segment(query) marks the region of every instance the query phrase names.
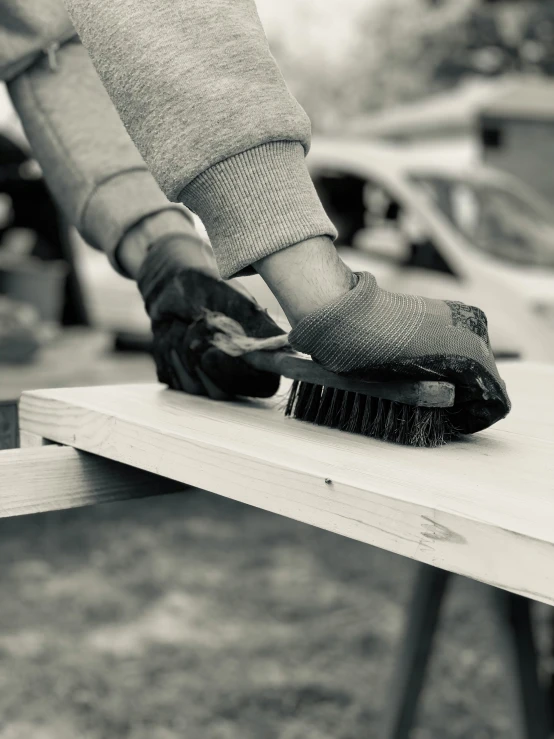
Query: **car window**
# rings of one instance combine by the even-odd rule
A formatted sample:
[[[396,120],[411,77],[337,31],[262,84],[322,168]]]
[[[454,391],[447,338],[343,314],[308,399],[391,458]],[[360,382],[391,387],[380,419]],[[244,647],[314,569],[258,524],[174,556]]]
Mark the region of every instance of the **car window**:
[[[312,173],[314,184],[326,211],[338,230],[337,246],[350,246],[372,258],[393,262],[400,266],[412,266],[452,273],[437,250],[418,214],[406,209],[382,183],[366,177],[361,177],[335,169],[327,168]]]
[[[329,168],[312,172],[312,179],[321,201],[329,217],[336,227],[339,234],[336,245],[351,245],[357,232],[364,227],[364,214],[365,208],[363,199],[364,179],[352,174]]]
[[[554,267],[554,222],[547,219],[541,209],[535,208],[532,202],[524,199],[507,188],[484,182],[474,182],[468,179],[433,176],[418,176],[411,179],[426,191],[455,228],[467,239],[468,243],[495,258],[516,264],[531,266]]]

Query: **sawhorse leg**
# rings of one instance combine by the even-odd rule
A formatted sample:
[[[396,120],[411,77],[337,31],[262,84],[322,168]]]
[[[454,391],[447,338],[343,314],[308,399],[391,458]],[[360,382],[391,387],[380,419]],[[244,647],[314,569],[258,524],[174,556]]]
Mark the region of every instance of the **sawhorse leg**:
[[[451,573],[426,565],[421,565],[417,574],[405,632],[402,642],[390,693],[382,735],[382,739],[408,739],[415,722],[419,699],[424,683],[442,605]],[[520,690],[523,723],[525,739],[548,739],[553,731],[552,706],[548,705],[547,692],[540,683],[538,660],[531,620],[531,600],[498,589],[496,600],[502,623],[506,631]]]
[[[420,565],[417,575],[412,598],[409,608],[407,627],[403,638],[390,693],[382,738],[387,739],[407,739],[414,724],[419,699],[425,679],[427,666],[431,653],[434,638],[436,633],[441,607],[451,573],[426,565]]]
[[[497,589],[496,597],[500,615],[508,637],[508,641],[512,654],[512,663],[520,693],[522,723],[525,739],[548,739],[553,728],[548,703],[549,699],[546,686],[541,684],[540,679],[539,662],[531,618],[532,601],[524,597]]]
[[[16,400],[11,401],[0,401],[0,450],[17,448],[19,444],[18,415],[18,405]]]

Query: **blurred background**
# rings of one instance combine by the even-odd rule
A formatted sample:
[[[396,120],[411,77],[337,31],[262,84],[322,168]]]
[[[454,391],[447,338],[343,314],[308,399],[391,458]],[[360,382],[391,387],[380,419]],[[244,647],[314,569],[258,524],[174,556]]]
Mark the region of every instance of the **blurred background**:
[[[377,736],[416,570],[412,561],[194,490],[180,496],[0,521],[0,553],[3,602],[0,618],[0,739],[124,737],[162,739],[353,739]],[[554,362],[554,1],[414,0],[256,0],[271,48],[290,88],[312,119],[313,142],[308,161],[316,188],[339,233],[337,245],[350,266],[375,273],[382,288],[474,303],[487,312],[493,348],[498,359]],[[156,380],[150,359],[148,320],[135,284],[123,278],[65,222],[49,193],[4,88],[0,86],[0,405],[9,406],[28,388]],[[444,612],[414,737],[514,738],[523,736],[517,682],[489,588],[455,577]],[[533,615],[545,675],[552,661],[549,608],[536,605]],[[252,276],[243,282],[284,326],[287,321],[261,279]],[[17,432],[6,414],[0,417],[0,448],[15,444]]]

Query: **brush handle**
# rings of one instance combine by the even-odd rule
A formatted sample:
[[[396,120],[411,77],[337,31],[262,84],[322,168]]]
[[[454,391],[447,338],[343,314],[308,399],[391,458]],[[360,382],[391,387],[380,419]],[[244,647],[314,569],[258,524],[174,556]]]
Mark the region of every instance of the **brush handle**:
[[[455,388],[453,384],[443,381],[392,381],[382,382],[364,381],[339,375],[326,370],[308,358],[290,351],[254,351],[241,356],[252,367],[259,370],[277,373],[290,379],[385,399],[415,406],[451,408],[454,404]]]

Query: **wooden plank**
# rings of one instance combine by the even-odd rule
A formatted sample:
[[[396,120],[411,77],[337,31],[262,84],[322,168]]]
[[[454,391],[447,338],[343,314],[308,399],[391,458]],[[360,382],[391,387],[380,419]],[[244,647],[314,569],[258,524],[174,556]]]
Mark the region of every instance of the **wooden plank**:
[[[35,448],[6,450],[0,453],[0,518],[83,506],[173,492],[183,489],[183,484],[157,476],[139,469],[70,448],[57,445],[50,445]]]
[[[284,418],[277,401],[217,402],[167,390],[159,384],[39,391],[24,394],[20,408],[21,429],[286,516],[550,603],[554,601],[554,367],[523,364],[507,364],[502,368],[515,406],[511,415],[490,430],[438,449],[409,449]]]
[[[54,443],[38,435],[31,432],[25,431],[20,432],[19,447],[24,448],[31,448],[40,447]]]

